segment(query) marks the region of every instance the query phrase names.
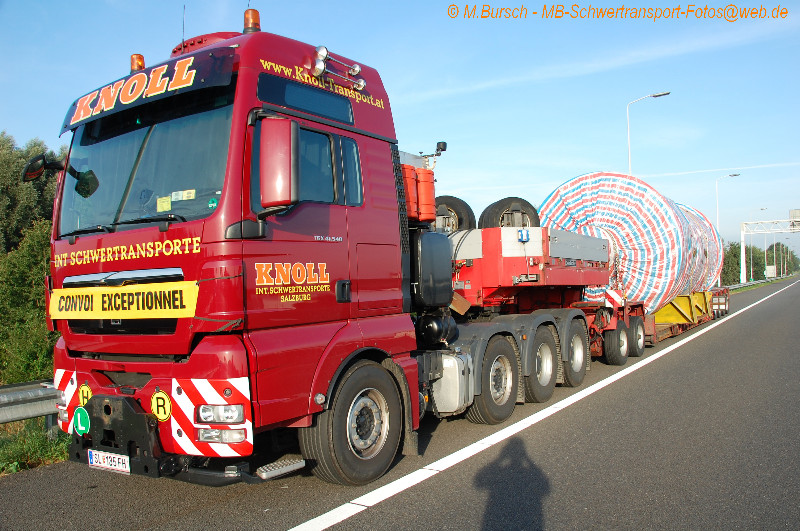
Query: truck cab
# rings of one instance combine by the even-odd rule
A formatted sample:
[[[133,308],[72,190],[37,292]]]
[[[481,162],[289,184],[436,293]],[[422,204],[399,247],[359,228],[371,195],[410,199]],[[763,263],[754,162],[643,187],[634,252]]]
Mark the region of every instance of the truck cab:
[[[59,426],[73,435],[71,458],[120,472],[175,476],[217,483],[241,478],[241,466],[213,477],[196,469],[210,458],[240,458],[253,453],[254,433],[279,427],[310,428],[315,414],[329,409],[332,395],[355,360],[361,360],[358,373],[380,371],[390,397],[377,397],[359,388],[349,414],[362,415],[366,424],[392,421],[391,431],[348,436],[355,458],[373,464],[375,444],[398,447],[401,431],[411,447],[420,412],[416,394],[417,368],[410,355],[417,345],[410,313],[410,253],[402,195],[398,195],[399,159],[389,101],[377,71],[316,47],[261,31],[255,11],[249,10],[243,33],[218,33],[192,38],[175,47],[169,61],[147,68],[142,58],[133,56],[131,74],[78,98],[68,111],[61,132],[73,131],[72,143],[59,180],[53,228],[48,296],[49,322],[62,334],[55,349],[55,384],[63,393]],[[339,481],[360,482],[376,473],[369,469],[367,476],[340,474]],[[371,413],[381,403],[384,413]]]

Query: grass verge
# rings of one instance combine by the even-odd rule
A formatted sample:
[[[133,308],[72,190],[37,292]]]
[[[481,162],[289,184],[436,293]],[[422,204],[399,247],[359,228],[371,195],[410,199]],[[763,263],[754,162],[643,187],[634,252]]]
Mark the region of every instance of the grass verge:
[[[66,460],[70,438],[67,434],[59,430],[55,439],[49,439],[46,432],[44,417],[0,425],[0,475],[10,474],[22,470]]]

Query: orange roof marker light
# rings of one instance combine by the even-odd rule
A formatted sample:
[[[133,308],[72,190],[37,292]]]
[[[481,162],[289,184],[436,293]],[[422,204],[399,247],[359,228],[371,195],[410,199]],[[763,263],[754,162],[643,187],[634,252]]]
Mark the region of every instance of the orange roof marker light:
[[[260,20],[260,16],[259,12],[255,9],[247,9],[244,14],[244,26],[243,33],[245,34],[257,32],[261,32]]]
[[[145,61],[143,55],[139,54],[132,54],[131,57],[130,69],[131,73],[137,72],[145,69]]]

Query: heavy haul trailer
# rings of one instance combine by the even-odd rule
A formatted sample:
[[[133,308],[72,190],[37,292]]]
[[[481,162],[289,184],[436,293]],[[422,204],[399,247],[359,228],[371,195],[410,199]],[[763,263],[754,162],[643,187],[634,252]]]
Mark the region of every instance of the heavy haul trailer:
[[[667,304],[652,315],[645,318],[645,331],[647,344],[652,346],[664,339],[678,335],[690,329],[727,314],[729,309],[729,290],[725,288],[718,288],[707,291],[697,292],[686,295],[681,295],[671,300]]]
[[[591,354],[605,353],[611,362],[624,363],[628,342],[626,329],[639,326],[643,309],[635,304],[582,304],[580,295],[585,284],[608,282],[606,240],[543,229],[486,229],[449,237],[433,230],[433,180],[428,163],[403,174],[388,98],[377,72],[313,46],[260,31],[257,11],[246,11],[244,33],[217,33],[188,39],[175,48],[167,62],[146,69],[141,56],[132,57],[131,74],[78,98],[65,116],[62,132],[74,132],[65,162],[36,157],[23,169],[23,180],[34,180],[46,170],[59,170],[46,295],[49,326],[61,334],[54,350],[55,384],[60,391],[59,426],[71,435],[70,458],[95,468],[220,485],[242,480],[259,481],[308,465],[321,479],[344,484],[363,484],[383,475],[401,447],[404,454],[417,454],[416,431],[425,412],[442,417],[465,412],[472,421],[494,423],[507,419],[518,402],[547,400],[557,379],[568,385],[580,385]],[[256,435],[287,428],[296,433],[303,459],[250,466]],[[417,198],[418,205],[408,212],[405,192]]]

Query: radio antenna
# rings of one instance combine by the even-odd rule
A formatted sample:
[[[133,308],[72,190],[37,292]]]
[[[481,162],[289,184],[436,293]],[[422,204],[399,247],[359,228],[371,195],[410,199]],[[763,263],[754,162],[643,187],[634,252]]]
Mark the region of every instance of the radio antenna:
[[[185,14],[186,6],[184,3],[183,7],[183,11],[182,30],[182,37],[181,52],[182,54],[185,50]]]

